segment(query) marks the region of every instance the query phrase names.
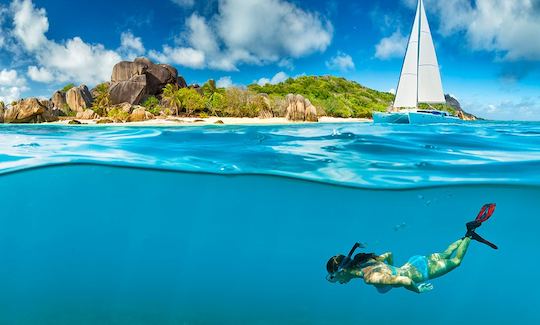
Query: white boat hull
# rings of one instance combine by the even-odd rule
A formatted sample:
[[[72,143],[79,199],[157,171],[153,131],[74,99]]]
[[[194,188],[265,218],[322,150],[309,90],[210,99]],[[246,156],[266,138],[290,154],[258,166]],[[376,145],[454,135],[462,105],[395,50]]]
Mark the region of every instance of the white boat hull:
[[[429,112],[423,112],[408,111],[404,112],[383,113],[377,112],[373,113],[373,119],[374,123],[379,124],[383,123],[394,124],[426,124],[449,123],[463,123],[464,121],[457,117],[448,115],[446,112],[433,111]]]
[[[464,121],[459,118],[453,116],[443,115],[437,115],[428,113],[414,112],[409,112],[409,124],[424,124],[447,123],[460,123]]]
[[[380,124],[381,123],[402,124],[409,124],[409,118],[408,113],[403,113],[399,112],[393,113],[386,113],[374,112],[373,115],[373,119],[374,123]]]

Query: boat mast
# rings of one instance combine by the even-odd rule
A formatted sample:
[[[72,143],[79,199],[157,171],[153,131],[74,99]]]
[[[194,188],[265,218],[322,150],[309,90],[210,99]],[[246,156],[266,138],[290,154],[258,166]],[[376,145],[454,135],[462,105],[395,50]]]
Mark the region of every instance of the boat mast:
[[[419,81],[420,77],[419,70],[420,64],[419,59],[420,61],[421,40],[422,20],[420,17],[419,21],[418,28],[417,34],[418,32],[418,39],[417,62],[417,78],[416,83],[417,81],[416,88],[416,109],[418,109],[419,95]],[[422,11],[423,1],[419,0],[418,7],[418,13],[421,18]]]

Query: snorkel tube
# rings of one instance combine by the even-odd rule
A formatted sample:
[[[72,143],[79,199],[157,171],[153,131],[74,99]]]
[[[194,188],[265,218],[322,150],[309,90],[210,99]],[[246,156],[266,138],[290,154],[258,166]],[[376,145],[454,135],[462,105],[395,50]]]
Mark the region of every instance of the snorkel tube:
[[[347,256],[344,258],[343,259],[339,265],[338,268],[335,273],[338,273],[342,271],[343,269],[348,268],[353,260],[351,257],[358,248],[361,247],[361,244],[357,242],[354,245],[351,249]]]

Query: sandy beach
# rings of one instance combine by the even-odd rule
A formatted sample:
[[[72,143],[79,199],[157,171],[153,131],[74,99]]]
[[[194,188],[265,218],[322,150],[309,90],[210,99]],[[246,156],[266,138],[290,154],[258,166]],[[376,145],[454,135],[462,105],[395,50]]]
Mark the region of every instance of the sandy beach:
[[[292,122],[284,118],[270,118],[266,119],[258,118],[236,118],[226,117],[222,118],[218,117],[201,118],[191,117],[171,117],[164,119],[154,119],[145,121],[137,122],[117,123],[97,124],[97,120],[91,120],[75,119],[82,124],[70,124],[68,123],[74,119],[66,119],[55,122],[47,123],[45,124],[60,125],[71,125],[75,126],[82,125],[119,126],[190,126],[213,125],[264,125],[307,124],[317,124],[312,122]],[[369,119],[357,118],[347,118],[321,117],[320,118],[318,123],[366,123],[373,121]]]

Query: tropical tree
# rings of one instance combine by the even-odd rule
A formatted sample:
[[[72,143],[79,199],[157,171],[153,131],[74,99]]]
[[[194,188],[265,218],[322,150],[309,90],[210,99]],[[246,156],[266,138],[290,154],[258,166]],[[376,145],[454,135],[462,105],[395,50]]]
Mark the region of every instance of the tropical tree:
[[[180,110],[182,107],[182,98],[177,85],[169,84],[164,88],[163,92],[162,99],[165,104],[174,111],[176,115],[178,115]]]
[[[149,96],[142,104],[142,106],[146,108],[148,112],[149,112],[155,115],[159,115],[161,108],[159,105],[160,103],[159,99],[154,96]]]
[[[189,116],[195,111],[199,111],[203,110],[206,106],[206,101],[204,97],[197,92],[197,90],[190,88],[183,88],[178,91],[178,94],[181,99],[182,105],[185,109],[188,116]]]
[[[95,95],[95,98],[93,103],[92,108],[98,115],[103,116],[107,115],[107,110],[110,106],[110,102],[109,83],[103,83],[96,86],[94,91]]]
[[[215,116],[219,116],[216,109],[216,105],[215,105],[217,101],[221,101],[222,103],[223,96],[221,95],[219,90],[216,85],[215,80],[211,79],[202,87],[202,88],[204,95],[206,99],[206,108],[211,114]],[[222,97],[216,100],[216,96]]]

